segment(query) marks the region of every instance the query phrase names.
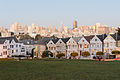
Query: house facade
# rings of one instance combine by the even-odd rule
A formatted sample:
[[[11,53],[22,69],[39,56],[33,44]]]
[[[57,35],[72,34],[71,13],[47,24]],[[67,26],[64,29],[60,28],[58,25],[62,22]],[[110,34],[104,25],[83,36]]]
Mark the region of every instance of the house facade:
[[[16,56],[22,55],[20,56],[26,56],[26,49],[23,43],[19,43],[17,39],[14,37],[1,37],[0,40],[0,58],[6,58]]]
[[[103,43],[97,35],[95,35],[90,41],[90,47],[91,45],[90,50],[91,48],[90,53],[93,55],[97,55],[95,54],[99,51],[102,51],[103,49],[102,50],[103,44]]]
[[[50,40],[47,45],[48,50],[52,52],[55,58],[57,52],[56,51],[56,45],[53,40]]]
[[[67,58],[71,57],[71,53],[74,52],[78,52],[78,47],[77,49],[78,46],[75,40],[71,37],[66,43],[67,49],[66,48],[67,52]]]
[[[89,49],[90,45],[88,41],[86,40],[84,36],[79,40],[78,45],[78,53],[80,57],[82,54],[82,52],[88,51],[89,53]]]
[[[116,40],[110,35],[108,35],[104,40],[104,53],[107,54],[112,54],[110,53],[114,50],[116,50]]]

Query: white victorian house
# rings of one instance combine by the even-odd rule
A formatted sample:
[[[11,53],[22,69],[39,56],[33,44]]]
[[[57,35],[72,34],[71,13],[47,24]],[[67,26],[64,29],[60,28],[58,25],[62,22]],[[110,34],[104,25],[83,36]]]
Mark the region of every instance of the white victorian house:
[[[20,56],[18,55],[25,56],[26,56],[26,49],[23,43],[19,43],[17,39],[14,37],[1,37],[0,40],[0,58],[6,58],[14,56]]]
[[[72,52],[78,52],[77,45],[76,41],[71,37],[66,43],[67,49],[67,58],[69,58],[70,57]]]
[[[104,35],[96,35],[91,39],[90,43],[91,47],[91,54],[96,55],[96,52],[101,51],[103,52],[103,48],[104,46],[103,41],[106,36]]]
[[[108,35],[104,40],[104,53],[108,54],[112,54],[110,53],[114,50],[116,50],[116,40],[110,35]]]
[[[47,47],[49,51],[51,51],[54,55],[55,56],[56,56],[56,52],[57,54],[56,49],[56,42],[59,40],[57,39],[55,40],[51,40],[47,43]]]
[[[63,39],[59,39],[56,43],[56,52],[59,53],[64,53],[65,55],[66,51],[66,45],[63,41]]]

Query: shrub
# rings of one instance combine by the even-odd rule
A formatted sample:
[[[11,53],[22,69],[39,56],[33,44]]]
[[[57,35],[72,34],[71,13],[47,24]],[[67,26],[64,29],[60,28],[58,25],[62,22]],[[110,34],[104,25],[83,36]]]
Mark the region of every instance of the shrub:
[[[87,51],[83,52],[82,55],[83,57],[87,57],[90,56],[90,53]]]
[[[75,58],[77,55],[78,57],[78,53],[77,52],[73,52],[72,54],[71,52],[71,56]]]
[[[112,54],[120,54],[120,51],[116,50],[112,51]]]
[[[63,53],[59,53],[55,56],[59,58],[66,56],[65,55],[64,53]]]
[[[49,56],[53,57],[53,53],[50,51],[47,50],[42,53],[42,57],[49,57]]]
[[[105,54],[101,51],[99,51],[95,53],[97,54],[95,55],[103,55]]]

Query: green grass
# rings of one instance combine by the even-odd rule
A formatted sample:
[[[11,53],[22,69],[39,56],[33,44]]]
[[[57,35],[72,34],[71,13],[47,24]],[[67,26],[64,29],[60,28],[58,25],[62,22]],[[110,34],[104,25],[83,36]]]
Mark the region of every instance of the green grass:
[[[119,61],[109,62],[90,61],[86,60],[65,60],[47,59],[43,59],[41,60],[27,60],[17,61],[13,60],[7,61],[0,61],[0,80],[120,80],[120,63]]]

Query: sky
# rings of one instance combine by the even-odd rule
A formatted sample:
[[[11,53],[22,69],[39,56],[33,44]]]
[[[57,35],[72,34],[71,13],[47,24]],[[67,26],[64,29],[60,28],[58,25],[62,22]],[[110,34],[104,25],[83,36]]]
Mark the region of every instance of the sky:
[[[103,25],[107,25],[111,27],[116,27],[120,26],[120,0],[0,0],[0,26],[9,27],[9,24],[11,24],[15,22],[19,22],[21,26],[22,25],[26,24],[29,26],[33,23],[38,25],[46,27],[50,25],[51,26],[55,26],[56,28],[60,27],[60,24],[62,24],[65,26],[72,27],[73,22],[75,19],[78,23],[78,26],[85,25],[93,25],[97,23],[101,23]]]

